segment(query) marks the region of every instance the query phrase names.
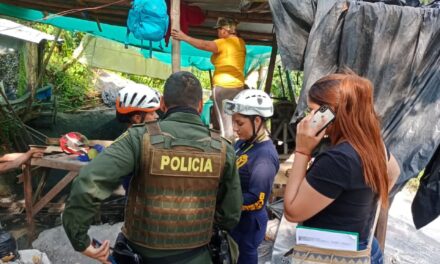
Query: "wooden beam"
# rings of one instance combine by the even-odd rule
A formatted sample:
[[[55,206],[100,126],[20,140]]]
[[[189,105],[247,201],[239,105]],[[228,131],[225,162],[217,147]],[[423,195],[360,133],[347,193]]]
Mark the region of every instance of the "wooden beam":
[[[180,71],[181,54],[180,53],[180,41],[178,40],[172,39],[172,72],[174,73]],[[180,30],[180,0],[171,0],[171,9],[170,13],[171,19],[171,28],[174,29]]]
[[[60,3],[53,1],[45,1],[25,0],[3,0],[2,2],[6,3],[10,3],[17,6],[30,7],[40,10],[50,11],[51,12],[56,13],[83,8],[89,8],[98,7],[104,4],[91,4],[94,6],[80,6],[75,2],[70,2],[64,1]],[[79,13],[84,12],[100,14],[111,14],[118,15],[127,16],[129,8],[130,7],[126,7],[118,5],[113,5],[115,6],[110,6],[103,8],[81,11],[77,11],[74,13]],[[70,16],[70,14],[67,15]]]
[[[121,7],[120,6],[118,10],[113,7],[108,7],[104,9],[92,10],[82,12],[78,12],[72,13],[65,15],[65,16],[94,21],[99,17],[100,22],[115,25],[121,26],[125,26],[128,14],[128,8]],[[17,1],[11,0],[4,0],[1,2],[8,4],[20,7],[33,9],[41,11],[47,15],[52,14],[56,14],[71,9],[70,6],[66,6],[59,4],[44,4],[36,3],[33,1],[21,0]],[[78,8],[77,4],[76,6],[71,6],[74,8]],[[84,14],[88,15],[86,18]]]
[[[245,22],[258,23],[271,24],[273,23],[271,14],[270,13],[266,14],[248,13],[225,12],[219,11],[213,11],[209,10],[205,12],[205,16],[207,20],[215,20],[215,21],[220,17],[225,17],[234,18],[238,20],[240,22]]]
[[[35,225],[32,212],[33,205],[32,202],[33,191],[32,190],[32,181],[30,171],[30,163],[29,161],[25,163],[23,170],[24,180],[23,184],[24,188],[24,193],[26,212],[26,219],[28,226],[27,225],[28,237],[28,244],[31,245],[33,239],[35,234]]]
[[[273,42],[273,34],[266,33],[262,33],[247,31],[242,31],[238,31],[239,36],[243,38],[246,42],[249,39],[268,42]],[[195,26],[191,26],[189,32],[190,30],[190,35],[194,35],[209,36],[213,38],[217,38],[217,35],[215,29],[209,27]]]
[[[109,3],[109,0],[83,0],[83,2],[93,4],[100,4],[100,5]],[[126,0],[121,2],[114,6],[124,6],[130,8],[132,0]]]
[[[78,175],[78,172],[74,171],[70,171],[43,197],[33,206],[32,213],[32,218],[58,194]]]
[[[265,89],[264,91],[268,94],[270,94],[271,90],[271,88],[274,72],[276,59],[277,53],[277,44],[275,35],[274,33],[273,39],[272,50],[269,65],[267,76],[266,80]]]

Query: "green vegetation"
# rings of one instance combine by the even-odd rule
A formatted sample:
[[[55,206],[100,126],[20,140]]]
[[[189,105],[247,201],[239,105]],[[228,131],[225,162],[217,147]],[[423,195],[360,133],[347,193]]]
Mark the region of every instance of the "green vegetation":
[[[289,87],[288,82],[286,76],[286,71],[281,67],[282,76],[280,76],[280,72],[278,69],[279,63],[275,67],[274,75],[271,88],[272,96],[276,98],[283,98],[283,92],[282,88],[281,79],[282,77],[282,82],[284,86],[285,95],[289,101],[293,100],[289,92]],[[303,82],[303,72],[296,71],[287,72],[290,80],[292,88],[294,91],[294,96],[296,101],[298,100],[302,86]]]
[[[70,109],[80,107],[88,103],[95,103],[99,100],[94,95],[93,85],[92,83],[93,73],[91,69],[77,62],[72,62],[72,55],[74,50],[79,44],[84,34],[78,32],[62,31],[60,37],[63,41],[61,44],[51,43],[51,45],[57,45],[54,49],[54,51],[47,66],[43,80],[43,84],[48,83],[52,83],[54,86],[54,92],[58,97],[59,105],[61,109]],[[40,24],[34,24],[33,26],[39,30],[53,35],[57,34],[58,29],[52,26]]]
[[[100,99],[95,92],[93,84],[93,79],[94,75],[91,69],[73,60],[72,53],[79,45],[84,35],[83,33],[66,31],[62,31],[60,37],[63,40],[62,44],[57,44],[46,69],[43,81],[43,84],[50,83],[54,85],[55,89],[54,93],[58,96],[58,100],[61,110],[66,110],[78,108],[87,105],[94,105],[99,103]],[[163,91],[164,80],[143,76],[133,75],[124,73],[120,73],[120,75],[135,82],[144,84],[159,90]],[[192,72],[200,79],[203,88],[210,88],[209,73],[197,70],[192,68]],[[34,24],[33,27],[49,34],[56,35],[58,29],[50,25],[38,24]],[[50,47],[45,50],[49,51]]]
[[[155,89],[156,89],[162,93],[163,92],[163,88],[165,81],[161,79],[148,77],[149,76],[142,76],[129,74],[125,73],[121,73],[121,77],[122,76],[135,82],[138,83],[144,84]]]

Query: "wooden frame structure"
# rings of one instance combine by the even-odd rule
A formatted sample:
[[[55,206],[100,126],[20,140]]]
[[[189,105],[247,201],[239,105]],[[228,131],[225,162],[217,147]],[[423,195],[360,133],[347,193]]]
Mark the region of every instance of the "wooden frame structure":
[[[24,165],[23,174],[23,184],[25,200],[26,216],[28,227],[29,242],[33,240],[35,233],[35,223],[34,219],[35,215],[69,184],[79,173],[79,170],[88,163],[76,160],[76,156],[70,156],[65,153],[46,156],[42,158],[33,158]],[[42,197],[39,199],[34,194],[32,182],[31,166],[38,166],[42,168],[61,169],[69,172],[53,187]]]

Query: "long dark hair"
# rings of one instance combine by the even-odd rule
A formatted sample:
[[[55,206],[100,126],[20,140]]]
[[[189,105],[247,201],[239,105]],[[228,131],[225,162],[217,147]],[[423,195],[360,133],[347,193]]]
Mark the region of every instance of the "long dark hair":
[[[334,110],[336,117],[333,123],[327,131],[332,144],[333,145],[345,140],[351,144],[360,157],[362,163],[364,178],[367,185],[371,187],[379,196],[384,207],[388,202],[388,179],[387,172],[386,157],[383,140],[381,136],[380,124],[379,119],[374,109],[373,98],[373,85],[369,80],[361,77],[352,72],[349,73],[332,74],[322,78],[312,85],[309,91],[308,97],[311,102],[321,105],[327,105]]]

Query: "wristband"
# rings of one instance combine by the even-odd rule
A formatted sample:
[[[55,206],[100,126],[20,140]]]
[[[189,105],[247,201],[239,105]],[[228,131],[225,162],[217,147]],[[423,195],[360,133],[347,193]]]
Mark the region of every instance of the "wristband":
[[[311,161],[311,155],[304,152],[299,151],[295,150],[295,156],[296,154],[297,153],[301,154],[307,157],[309,161],[310,159]]]

